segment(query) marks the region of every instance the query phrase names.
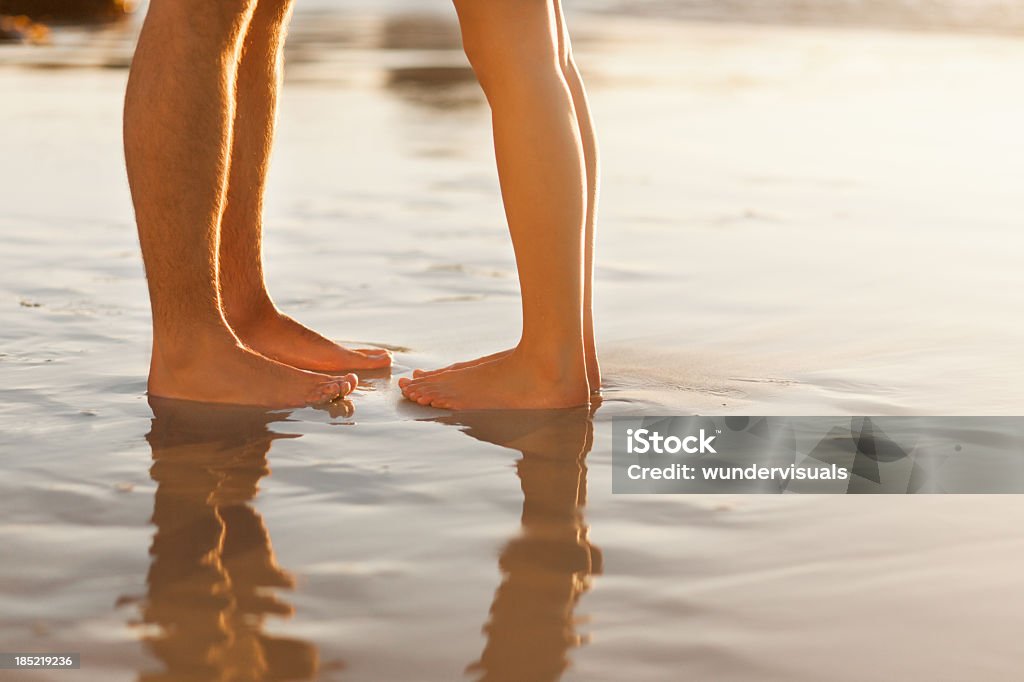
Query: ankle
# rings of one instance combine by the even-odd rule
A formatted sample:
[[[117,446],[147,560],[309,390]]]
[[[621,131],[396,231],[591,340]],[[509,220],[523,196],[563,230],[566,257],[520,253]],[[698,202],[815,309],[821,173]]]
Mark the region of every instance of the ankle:
[[[233,350],[239,347],[238,339],[225,324],[193,324],[173,330],[160,332],[154,329],[154,336],[151,363],[152,367],[176,373],[186,371],[193,367],[201,365],[211,356],[220,352]]]
[[[551,342],[532,344],[522,341],[513,352],[544,380],[559,384],[587,384],[587,372],[582,342],[571,340],[563,343]]]
[[[278,316],[279,312],[267,293],[262,292],[242,298],[223,297],[223,305],[225,318],[232,329],[239,333],[251,331],[260,327],[270,320]]]

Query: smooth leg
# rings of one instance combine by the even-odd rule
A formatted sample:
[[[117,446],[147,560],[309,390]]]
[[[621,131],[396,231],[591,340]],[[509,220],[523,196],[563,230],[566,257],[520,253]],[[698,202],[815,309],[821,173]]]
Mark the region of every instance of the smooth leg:
[[[600,392],[602,381],[596,346],[593,309],[594,258],[596,237],[596,222],[598,213],[600,172],[599,153],[596,134],[584,83],[574,58],[569,33],[560,0],[554,0],[560,39],[560,64],[571,92],[583,146],[587,183],[587,205],[584,240],[584,277],[583,316],[584,346],[588,380],[591,392]]]
[[[350,392],[357,381],[354,375],[334,376],[301,371],[264,357],[244,347],[224,319],[219,295],[218,248],[234,113],[233,95],[240,45],[256,4],[250,0],[152,0],[133,62],[125,102],[125,156],[149,287],[153,318],[153,349],[149,379],[151,395],[200,401],[276,406],[299,405],[326,401]]]
[[[584,269],[584,238],[587,209],[587,176],[584,149],[571,91],[562,69],[557,11],[550,0],[456,0],[466,52],[491,106],[496,158],[504,203],[518,266],[523,312],[523,331],[518,347],[486,363],[400,382],[406,397],[421,404],[453,409],[549,408],[577,406],[589,402],[583,331]]]
[[[219,254],[221,293],[227,322],[246,345],[264,355],[286,364],[308,370],[327,371],[388,367],[391,363],[389,352],[381,349],[348,349],[307,328],[277,309],[266,288],[262,259],[262,215],[268,167],[276,124],[278,101],[283,69],[283,51],[286,31],[294,0],[258,0],[244,37],[236,85],[237,109],[233,124],[233,139]]]
[[[555,0],[554,5],[559,41],[559,64],[571,94],[583,147],[587,183],[587,205],[584,244],[584,264],[583,325],[585,358],[589,388],[594,393],[601,389],[601,374],[596,348],[593,313],[593,280],[596,221],[599,191],[599,160],[597,140],[584,85],[572,52],[571,43],[560,0]],[[434,370],[414,370],[414,377],[419,378],[446,371],[468,368],[504,357],[510,353],[510,349],[472,360],[458,363]]]

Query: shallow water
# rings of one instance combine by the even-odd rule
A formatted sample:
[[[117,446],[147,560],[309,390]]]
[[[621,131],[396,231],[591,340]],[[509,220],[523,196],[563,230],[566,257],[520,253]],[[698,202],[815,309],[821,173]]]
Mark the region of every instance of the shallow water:
[[[1017,576],[1024,556],[1015,497],[864,498],[611,495],[610,418],[626,414],[1015,414],[1024,400],[1020,190],[1024,169],[1024,91],[1016,88],[1024,57],[1018,40],[981,36],[637,21],[581,15],[578,47],[603,141],[605,180],[598,271],[599,323],[608,388],[596,414],[452,415],[400,403],[395,381],[409,370],[492,351],[513,341],[518,307],[513,264],[496,193],[486,112],[444,18],[363,12],[357,20],[296,25],[268,210],[267,256],[271,286],[282,308],[340,338],[398,348],[395,375],[371,377],[347,407],[279,413],[196,409],[145,400],[149,311],[119,152],[123,69],[39,68],[25,65],[123,64],[130,26],[108,29],[99,42],[0,52],[0,121],[5,132],[0,217],[0,457],[0,639],[5,649],[81,651],[84,680],[303,678],[359,680],[526,679],[1015,679],[1022,662],[1016,632],[1024,591]]]

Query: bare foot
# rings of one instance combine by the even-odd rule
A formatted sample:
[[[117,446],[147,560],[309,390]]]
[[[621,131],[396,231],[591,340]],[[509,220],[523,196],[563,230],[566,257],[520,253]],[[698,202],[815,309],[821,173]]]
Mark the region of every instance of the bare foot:
[[[326,403],[351,393],[359,381],[356,375],[333,376],[300,370],[264,357],[242,346],[226,331],[215,338],[192,340],[189,345],[174,349],[154,345],[148,388],[152,396],[205,402],[272,407],[292,407]]]
[[[455,363],[441,368],[430,370],[415,369],[413,373],[414,378],[428,377],[437,373],[474,367],[509,355],[515,349],[509,349],[471,360]],[[588,353],[585,358],[588,384],[592,393],[598,393],[601,388],[601,373],[596,354],[592,355]]]
[[[578,359],[578,367],[570,367],[571,363],[552,372],[514,350],[485,363],[411,379],[405,378],[398,381],[406,398],[423,405],[456,410],[479,409],[551,409],[588,405],[589,393],[583,359]]]
[[[504,357],[511,353],[515,349],[509,349],[471,360],[454,363],[447,366],[431,370],[414,369],[412,377],[417,378],[425,377],[448,371],[469,368]]]
[[[391,354],[385,349],[349,349],[326,338],[273,308],[265,314],[253,316],[243,321],[228,318],[232,328],[245,344],[262,355],[293,367],[313,371],[334,373],[342,370],[359,369],[379,369],[391,367]]]

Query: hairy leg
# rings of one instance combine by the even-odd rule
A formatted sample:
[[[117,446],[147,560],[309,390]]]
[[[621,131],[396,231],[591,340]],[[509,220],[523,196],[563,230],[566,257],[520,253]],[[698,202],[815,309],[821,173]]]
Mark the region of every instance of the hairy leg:
[[[584,348],[589,387],[593,393],[601,389],[601,376],[596,347],[593,316],[593,280],[596,220],[599,191],[599,158],[597,141],[585,88],[573,55],[570,38],[560,0],[554,0],[559,40],[559,63],[570,90],[583,145],[587,182],[587,205],[585,235],[583,315],[584,319]],[[414,377],[420,377],[456,369],[462,369],[499,359],[512,351],[506,350],[472,360],[458,363],[434,370],[415,370]]]
[[[520,343],[511,352],[486,363],[400,382],[406,397],[422,404],[455,409],[549,408],[585,405],[589,397],[583,346],[583,273],[585,220],[587,209],[584,151],[570,89],[559,63],[559,43],[556,12],[550,0],[456,0],[466,51],[491,107],[496,157],[504,204],[516,257],[522,298],[523,328]]]
[[[218,242],[230,148],[235,70],[241,37],[247,28],[254,4],[251,0],[152,0],[133,62],[125,102],[125,154],[153,313],[153,348],[149,379],[151,395],[211,402],[283,406],[322,402],[350,392],[357,381],[354,375],[336,377],[298,370],[264,357],[244,347],[224,320],[218,289]]]
[[[266,356],[295,367],[319,371],[388,367],[391,357],[385,349],[351,350],[331,341],[279,311],[266,290],[262,260],[262,215],[267,174],[276,123],[278,95],[282,78],[284,39],[294,0],[258,0],[244,36],[236,83],[237,109],[233,124],[233,139],[219,254],[221,293],[227,322],[246,345]]]

